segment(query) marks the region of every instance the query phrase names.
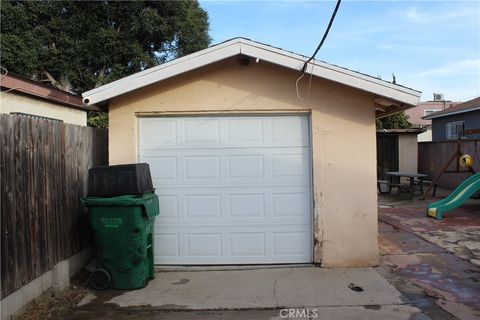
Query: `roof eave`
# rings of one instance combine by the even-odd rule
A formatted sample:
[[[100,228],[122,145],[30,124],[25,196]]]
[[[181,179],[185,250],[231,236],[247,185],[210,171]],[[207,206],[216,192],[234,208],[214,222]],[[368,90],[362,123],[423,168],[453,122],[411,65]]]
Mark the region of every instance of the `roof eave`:
[[[478,106],[476,107],[470,108],[462,110],[454,111],[449,112],[437,115],[433,114],[426,116],[422,117],[423,120],[429,120],[437,118],[445,117],[463,113],[479,110],[480,110],[480,106]]]
[[[7,73],[2,75],[0,82],[0,89],[3,89],[2,93],[8,92],[33,97],[74,109],[84,111],[100,111],[102,110],[95,105],[91,105],[87,106],[83,105],[81,97],[73,94],[26,78],[12,73]]]

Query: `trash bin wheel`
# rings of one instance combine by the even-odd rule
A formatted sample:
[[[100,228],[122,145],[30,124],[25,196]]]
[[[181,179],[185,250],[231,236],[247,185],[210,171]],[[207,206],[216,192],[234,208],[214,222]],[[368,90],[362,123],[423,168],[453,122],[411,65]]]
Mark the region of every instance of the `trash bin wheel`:
[[[98,268],[93,271],[90,276],[90,284],[94,290],[104,290],[109,288],[111,284],[111,278],[109,272],[104,269]]]

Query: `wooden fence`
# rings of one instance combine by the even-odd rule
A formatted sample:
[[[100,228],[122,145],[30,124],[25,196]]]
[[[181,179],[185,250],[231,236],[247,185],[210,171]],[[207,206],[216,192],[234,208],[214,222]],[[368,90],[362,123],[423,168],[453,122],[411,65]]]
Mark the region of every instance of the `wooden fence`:
[[[93,166],[108,164],[107,130],[65,124],[61,122],[24,116],[0,115],[0,139],[1,249],[1,298],[21,287],[50,269],[57,263],[79,251],[91,242],[91,233],[88,223],[87,211],[80,205],[79,198],[86,194],[88,169]]]
[[[438,142],[422,142],[418,144],[418,172],[427,173],[430,179],[434,179],[454,154],[457,147],[457,141],[442,141]],[[461,140],[461,150],[464,154],[468,154],[474,157],[474,170],[480,173],[480,140]],[[447,173],[442,176],[438,182],[438,184],[444,187],[452,189],[459,185],[460,183],[471,175],[470,173]],[[457,165],[456,160],[450,165],[449,170],[455,170]]]

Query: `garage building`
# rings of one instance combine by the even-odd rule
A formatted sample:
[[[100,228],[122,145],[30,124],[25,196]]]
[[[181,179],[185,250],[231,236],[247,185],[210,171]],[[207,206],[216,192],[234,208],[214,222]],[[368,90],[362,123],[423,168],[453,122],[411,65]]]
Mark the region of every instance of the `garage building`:
[[[304,76],[300,71],[308,58],[243,38],[236,38],[83,93],[84,104],[102,106],[109,112],[109,160],[111,164],[149,162],[160,205],[160,213],[155,226],[155,263],[162,265],[208,265],[243,264],[319,263],[323,266],[370,266],[378,264],[375,118],[416,106],[421,92],[319,61],[309,61]]]

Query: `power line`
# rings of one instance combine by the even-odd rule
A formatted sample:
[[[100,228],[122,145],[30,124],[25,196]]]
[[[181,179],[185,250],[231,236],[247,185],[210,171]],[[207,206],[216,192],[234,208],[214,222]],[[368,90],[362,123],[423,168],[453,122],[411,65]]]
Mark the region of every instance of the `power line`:
[[[308,62],[309,62],[314,59],[315,56],[318,52],[322,46],[327,37],[327,36],[332,25],[339,7],[341,2],[341,0],[338,0],[334,10],[330,19],[329,23],[325,32],[321,40],[321,41],[313,54],[304,64],[302,70],[302,72],[305,72]]]

